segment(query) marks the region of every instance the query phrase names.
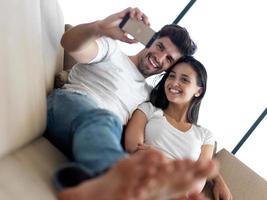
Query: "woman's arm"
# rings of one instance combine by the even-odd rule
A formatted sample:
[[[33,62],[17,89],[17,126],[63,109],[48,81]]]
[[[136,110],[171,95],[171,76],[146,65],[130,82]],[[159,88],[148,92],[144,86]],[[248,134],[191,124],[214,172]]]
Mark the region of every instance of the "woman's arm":
[[[211,160],[213,155],[214,145],[213,145],[207,144],[209,145],[202,145],[201,148],[201,154],[200,152],[199,160]],[[206,182],[206,178],[201,180],[198,183],[192,191],[195,192],[201,192],[204,187]]]
[[[147,123],[147,118],[145,114],[140,110],[136,109],[138,110],[135,110],[132,116],[128,122],[126,127],[125,134],[125,147],[128,152],[132,153],[136,151],[138,146],[138,144],[144,144],[144,141],[145,127]]]
[[[231,193],[230,190],[220,174],[217,175],[217,176],[212,179],[213,183],[213,193],[215,200],[232,200],[233,198]]]
[[[224,180],[220,174],[217,175],[217,176],[212,179],[213,185],[213,193],[215,200],[232,200],[232,195],[227,185]],[[200,158],[198,159],[212,159],[213,156],[213,145],[203,145],[201,152]],[[202,189],[204,186],[203,184]],[[211,147],[212,149],[210,149]],[[200,186],[201,188],[201,185]]]

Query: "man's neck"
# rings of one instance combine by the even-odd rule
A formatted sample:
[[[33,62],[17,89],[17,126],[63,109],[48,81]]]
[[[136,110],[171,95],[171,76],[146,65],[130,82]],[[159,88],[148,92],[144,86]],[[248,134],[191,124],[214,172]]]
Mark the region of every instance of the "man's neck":
[[[132,56],[128,56],[131,61],[133,62],[136,67],[137,67],[138,63],[138,54]]]

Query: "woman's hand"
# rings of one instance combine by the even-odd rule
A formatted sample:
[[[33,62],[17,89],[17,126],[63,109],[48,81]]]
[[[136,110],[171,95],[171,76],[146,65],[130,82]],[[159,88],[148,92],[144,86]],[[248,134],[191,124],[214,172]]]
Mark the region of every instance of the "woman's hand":
[[[221,177],[220,174],[219,176],[214,178],[213,181],[214,182],[213,189],[213,193],[215,200],[232,200],[233,198],[229,188],[228,187]]]
[[[141,151],[155,149],[151,146],[146,144],[140,144],[140,142],[137,146],[135,153],[136,152],[140,152]]]

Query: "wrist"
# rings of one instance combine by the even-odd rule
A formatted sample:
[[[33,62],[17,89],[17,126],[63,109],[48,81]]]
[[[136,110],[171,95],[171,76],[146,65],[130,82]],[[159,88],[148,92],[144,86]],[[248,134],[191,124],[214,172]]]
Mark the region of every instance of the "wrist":
[[[219,175],[217,175],[217,176],[212,179],[214,180],[212,180],[214,185],[218,184],[216,185],[220,184],[218,185],[223,184],[224,184],[224,182],[223,178]]]
[[[95,34],[96,32],[97,37],[100,37],[105,36],[110,37],[110,33],[111,29],[107,26],[107,22],[104,20],[98,20],[94,22]]]
[[[104,36],[103,26],[102,25],[102,21],[100,20],[98,20],[92,23],[95,37],[98,38]]]

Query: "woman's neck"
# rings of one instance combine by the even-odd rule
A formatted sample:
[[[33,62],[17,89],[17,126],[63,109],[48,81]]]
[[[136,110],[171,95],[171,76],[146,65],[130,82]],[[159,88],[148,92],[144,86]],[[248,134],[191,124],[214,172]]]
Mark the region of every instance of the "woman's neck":
[[[185,132],[187,132],[192,126],[192,124],[188,122],[187,117],[187,112],[188,108],[187,106],[181,107],[173,106],[169,104],[169,106],[164,110],[164,114],[167,121],[174,127],[180,131]]]
[[[172,118],[177,122],[183,123],[187,123],[187,114],[188,106],[182,106],[174,105],[170,103],[166,109],[164,110],[164,114],[165,114]]]

